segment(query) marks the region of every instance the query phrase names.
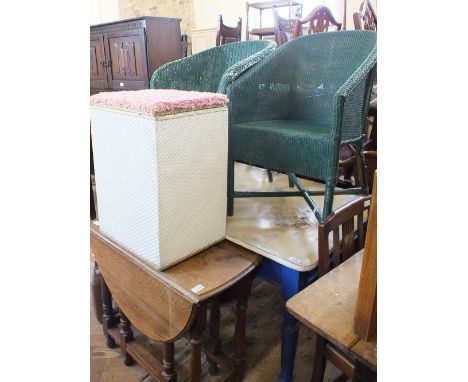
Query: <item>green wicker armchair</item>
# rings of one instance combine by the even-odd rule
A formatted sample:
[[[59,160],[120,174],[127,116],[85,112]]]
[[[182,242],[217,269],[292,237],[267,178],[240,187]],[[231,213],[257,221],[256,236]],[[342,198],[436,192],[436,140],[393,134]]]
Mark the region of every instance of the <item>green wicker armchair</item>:
[[[153,74],[150,83],[150,88],[158,88],[226,93],[227,87],[231,83],[247,70],[259,62],[276,48],[276,44],[271,41],[257,40],[259,41],[247,41],[232,43],[209,49],[203,51],[182,59],[171,62],[160,67]]]
[[[368,194],[368,187],[364,176],[359,187],[343,190],[336,190],[340,147],[345,142],[354,146],[361,163],[361,170],[364,175],[364,159],[362,150],[367,112],[376,62],[376,33],[368,31],[342,31],[309,35],[295,39],[278,48],[248,72],[241,76],[228,87],[229,107],[228,216],[234,213],[234,197],[303,196],[318,220],[322,222],[331,214],[334,194]],[[291,182],[297,187],[298,191],[270,192],[239,192],[234,190],[234,161],[242,161],[288,173]],[[307,191],[295,174],[323,181],[325,186],[323,191]],[[322,210],[311,197],[315,195],[325,195]]]

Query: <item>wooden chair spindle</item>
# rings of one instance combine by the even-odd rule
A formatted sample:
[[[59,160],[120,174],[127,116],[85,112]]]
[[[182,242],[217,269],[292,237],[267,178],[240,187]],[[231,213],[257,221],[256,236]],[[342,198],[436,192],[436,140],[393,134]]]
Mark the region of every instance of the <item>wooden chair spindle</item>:
[[[340,248],[340,242],[339,227],[336,227],[333,231],[333,268],[339,265],[341,261]]]

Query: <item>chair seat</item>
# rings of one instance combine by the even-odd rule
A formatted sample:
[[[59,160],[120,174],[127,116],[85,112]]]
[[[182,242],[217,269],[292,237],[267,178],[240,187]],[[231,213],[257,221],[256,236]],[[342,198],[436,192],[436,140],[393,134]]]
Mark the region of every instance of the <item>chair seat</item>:
[[[291,314],[308,327],[331,342],[343,351],[347,352],[360,341],[354,331],[354,318],[364,250],[361,250],[350,258],[308,287],[287,301],[286,308]]]
[[[267,120],[265,121],[256,121],[231,125],[229,135],[230,147],[235,147],[235,153],[230,152],[230,159],[245,161],[252,164],[266,166],[270,168],[299,174],[312,177],[316,179],[325,180],[326,169],[331,165],[332,149],[332,140],[330,136],[330,126],[316,124],[308,120]]]

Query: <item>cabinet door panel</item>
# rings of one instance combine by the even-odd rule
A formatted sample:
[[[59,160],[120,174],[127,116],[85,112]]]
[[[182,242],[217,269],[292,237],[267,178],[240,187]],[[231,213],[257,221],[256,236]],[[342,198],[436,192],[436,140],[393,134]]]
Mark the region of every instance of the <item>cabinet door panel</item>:
[[[104,89],[108,87],[107,74],[106,67],[103,66],[105,60],[105,56],[103,34],[97,35],[91,35],[90,40],[90,85],[91,89]]]
[[[110,33],[107,34],[108,48],[111,64],[108,71],[110,87],[114,89],[139,89],[147,87],[148,80],[146,51],[144,29],[137,29]]]

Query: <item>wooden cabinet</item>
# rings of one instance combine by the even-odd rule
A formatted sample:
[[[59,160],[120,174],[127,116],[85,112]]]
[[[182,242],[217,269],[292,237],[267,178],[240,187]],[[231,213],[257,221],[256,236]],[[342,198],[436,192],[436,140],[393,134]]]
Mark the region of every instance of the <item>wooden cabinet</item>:
[[[109,23],[91,26],[90,37],[90,89],[92,94],[102,91],[127,90],[136,90],[148,88],[151,75],[157,68],[166,63],[182,57],[181,33],[180,28],[180,19],[160,17],[141,17]]]

